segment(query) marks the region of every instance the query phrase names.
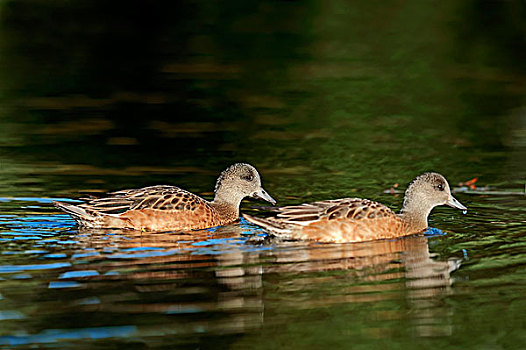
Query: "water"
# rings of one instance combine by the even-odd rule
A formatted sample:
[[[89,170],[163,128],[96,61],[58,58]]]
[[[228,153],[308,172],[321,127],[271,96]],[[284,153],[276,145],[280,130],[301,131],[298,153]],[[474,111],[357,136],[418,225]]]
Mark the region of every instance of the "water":
[[[129,349],[162,348],[404,348],[523,349],[525,340],[526,237],[525,233],[526,125],[523,7],[517,0],[503,3],[478,0],[465,2],[323,2],[319,1],[216,3],[205,2],[143,3],[3,1],[0,5],[0,316],[0,348]],[[51,206],[52,199],[78,198],[91,193],[157,184],[174,184],[210,198],[217,174],[238,160],[251,163],[261,171],[264,186],[280,205],[351,196],[371,198],[399,210],[402,199],[400,192],[418,174],[431,170],[443,173],[457,190],[455,197],[470,209],[466,214],[448,207],[435,208],[429,220],[431,229],[423,236],[355,244],[256,243],[265,233],[247,222],[186,234],[102,230],[78,231],[73,220]],[[264,203],[245,200],[241,209],[252,214]],[[475,192],[463,183],[478,176]]]

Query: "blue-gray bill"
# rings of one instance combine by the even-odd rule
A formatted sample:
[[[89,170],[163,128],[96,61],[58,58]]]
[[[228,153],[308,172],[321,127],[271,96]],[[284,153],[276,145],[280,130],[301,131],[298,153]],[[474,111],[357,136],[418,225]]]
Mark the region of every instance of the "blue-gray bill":
[[[273,205],[277,204],[276,203],[276,201],[262,188],[260,188],[260,189],[252,194],[252,197],[255,198],[264,200],[271,203]]]
[[[455,198],[452,195],[445,204],[451,207],[459,209],[466,211],[467,209],[467,207],[466,207],[462,204]]]

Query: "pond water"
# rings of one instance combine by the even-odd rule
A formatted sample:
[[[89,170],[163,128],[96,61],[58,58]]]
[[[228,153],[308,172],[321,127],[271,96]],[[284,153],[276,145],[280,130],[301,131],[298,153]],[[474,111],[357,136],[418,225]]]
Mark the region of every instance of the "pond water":
[[[29,1],[0,1],[0,348],[90,349],[258,348],[522,349],[526,343],[526,165],[526,85],[524,7],[520,1],[371,2],[367,1],[210,2],[206,1],[152,2],[47,2]],[[259,168],[265,188],[281,205],[352,196],[371,198],[399,210],[402,196],[386,191],[398,183],[401,191],[419,173],[432,170],[444,174],[457,190],[456,197],[470,209],[466,215],[447,206],[433,210],[426,235],[354,244],[254,243],[266,233],[247,222],[190,233],[150,233],[114,230],[78,230],[73,219],[53,207],[50,201],[155,184],[173,184],[211,199],[215,179],[223,168],[241,160]],[[245,199],[241,210],[255,214],[264,203]],[[458,185],[477,176],[477,190],[466,190]]]

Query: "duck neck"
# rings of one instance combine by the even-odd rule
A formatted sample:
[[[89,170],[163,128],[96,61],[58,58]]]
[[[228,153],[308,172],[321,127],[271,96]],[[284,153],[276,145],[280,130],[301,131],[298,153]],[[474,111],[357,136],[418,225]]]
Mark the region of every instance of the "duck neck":
[[[407,231],[416,232],[422,231],[428,228],[428,222],[427,220],[432,208],[416,198],[408,199],[407,196],[404,200],[403,206],[399,214],[403,221]]]
[[[211,204],[220,214],[236,220],[239,216],[239,207],[242,199],[234,198],[231,196],[226,195],[222,191],[218,190],[215,195],[214,199]]]

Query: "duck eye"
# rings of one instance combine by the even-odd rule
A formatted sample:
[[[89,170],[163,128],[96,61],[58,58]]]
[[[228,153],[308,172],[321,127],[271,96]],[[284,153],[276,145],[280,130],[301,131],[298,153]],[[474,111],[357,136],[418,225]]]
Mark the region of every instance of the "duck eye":
[[[437,190],[442,191],[444,191],[444,187],[443,184],[439,184],[436,186]]]
[[[241,176],[241,179],[245,180],[249,182],[253,181],[254,177],[254,176],[250,174],[251,175],[247,175]]]

